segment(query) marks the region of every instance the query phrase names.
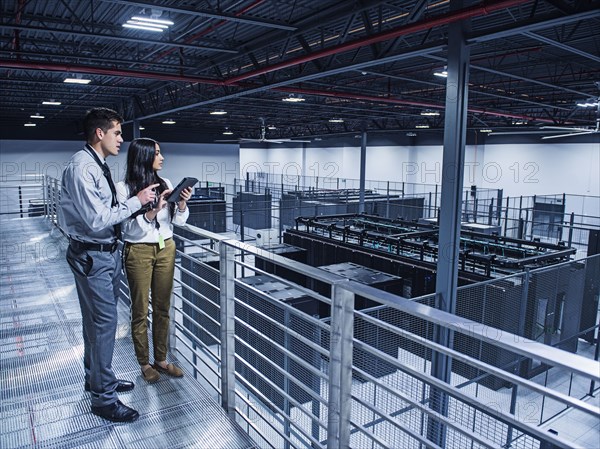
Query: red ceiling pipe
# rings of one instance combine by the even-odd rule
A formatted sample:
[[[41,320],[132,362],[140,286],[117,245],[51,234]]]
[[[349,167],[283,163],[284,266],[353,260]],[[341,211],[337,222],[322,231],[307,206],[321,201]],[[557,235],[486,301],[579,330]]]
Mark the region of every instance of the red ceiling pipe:
[[[435,27],[449,24],[453,22],[491,13],[498,10],[520,5],[532,1],[530,0],[503,0],[488,5],[484,4],[482,6],[465,8],[457,11],[451,12],[444,16],[427,19],[397,28],[393,30],[377,34],[354,41],[343,44],[288,60],[283,62],[232,77],[225,81],[226,84],[234,84],[240,81],[267,73],[285,68],[294,66],[317,59],[337,54],[383,41],[394,39],[401,36]]]
[[[161,74],[133,71],[117,71],[106,69],[83,66],[76,66],[45,63],[34,63],[11,60],[0,60],[0,67],[23,69],[44,70],[77,73],[89,73],[110,76],[117,76],[152,79],[164,81],[180,81],[192,83],[201,83],[217,85],[224,85],[223,81],[185,76]],[[344,98],[374,102],[397,104],[429,108],[444,109],[444,105],[405,100],[388,97],[381,97],[330,91],[326,91],[286,87],[281,87],[273,90],[284,92],[320,96],[326,96],[338,98]],[[489,115],[548,123],[556,123],[552,120],[513,114],[489,111],[484,109],[468,108],[469,112],[479,113]]]
[[[77,73],[84,73],[111,76],[129,77],[151,79],[165,81],[181,81],[185,82],[218,85],[224,85],[224,82],[219,80],[169,74],[149,73],[149,72],[126,70],[116,70],[85,66],[80,66],[56,64],[40,62],[23,62],[15,60],[0,60],[0,67],[4,67],[20,69],[46,70],[53,71]]]
[[[374,102],[386,103],[440,109],[444,109],[445,105],[427,103],[407,100],[403,100],[389,97],[383,97],[328,91],[294,88],[289,88],[283,87],[275,90],[284,92],[320,96],[325,96],[339,98],[344,98]],[[525,120],[546,123],[556,123],[551,119],[538,118],[529,116],[491,111],[485,109],[473,108],[468,108],[469,112],[474,113]]]

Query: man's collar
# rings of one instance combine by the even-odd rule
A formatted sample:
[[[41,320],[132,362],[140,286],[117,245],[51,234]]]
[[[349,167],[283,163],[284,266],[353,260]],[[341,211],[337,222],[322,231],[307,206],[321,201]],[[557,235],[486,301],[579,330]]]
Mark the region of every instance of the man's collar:
[[[101,163],[106,163],[106,158],[105,158],[88,143],[86,143],[85,146],[85,148],[89,151],[93,152],[92,155],[96,155],[98,159]]]

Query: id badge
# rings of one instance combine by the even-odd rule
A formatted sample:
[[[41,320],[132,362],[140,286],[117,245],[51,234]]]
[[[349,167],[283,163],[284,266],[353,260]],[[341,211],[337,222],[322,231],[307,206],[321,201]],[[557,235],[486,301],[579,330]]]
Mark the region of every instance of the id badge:
[[[159,246],[159,250],[160,248],[161,250],[165,248],[165,241],[162,235],[160,234],[159,233],[159,238],[158,242]]]

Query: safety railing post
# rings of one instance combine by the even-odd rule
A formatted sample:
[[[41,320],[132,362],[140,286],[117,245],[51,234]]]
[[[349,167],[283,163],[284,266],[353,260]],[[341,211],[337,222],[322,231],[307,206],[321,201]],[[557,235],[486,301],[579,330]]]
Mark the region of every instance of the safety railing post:
[[[235,265],[234,260],[235,248],[223,242],[219,243],[220,263],[220,327],[221,349],[221,405],[227,411],[231,418],[235,419],[235,324],[234,319],[235,315],[234,276]]]
[[[353,334],[354,306],[354,294],[341,286],[349,281],[343,281],[332,285],[331,326],[331,335],[329,377],[328,428],[327,447],[331,449],[349,448],[352,374]]]

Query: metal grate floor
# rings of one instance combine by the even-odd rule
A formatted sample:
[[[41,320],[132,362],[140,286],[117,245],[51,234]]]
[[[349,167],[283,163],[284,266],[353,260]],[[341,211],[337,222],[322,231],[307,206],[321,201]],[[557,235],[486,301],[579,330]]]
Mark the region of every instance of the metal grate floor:
[[[83,389],[83,375],[81,323],[80,311],[72,275],[65,258],[66,240],[41,217],[24,219],[2,220],[0,271],[0,448],[131,448],[255,448],[255,444],[227,415],[217,402],[189,374],[180,379],[163,378],[151,386],[142,379],[130,339],[127,307],[121,304],[113,365],[118,377],[133,381],[137,384],[133,392],[121,394],[120,399],[140,412],[140,419],[132,424],[113,424],[91,414],[89,396]]]

